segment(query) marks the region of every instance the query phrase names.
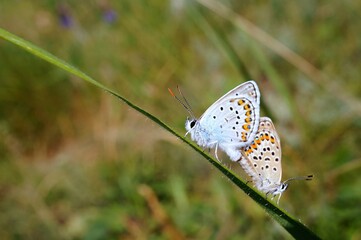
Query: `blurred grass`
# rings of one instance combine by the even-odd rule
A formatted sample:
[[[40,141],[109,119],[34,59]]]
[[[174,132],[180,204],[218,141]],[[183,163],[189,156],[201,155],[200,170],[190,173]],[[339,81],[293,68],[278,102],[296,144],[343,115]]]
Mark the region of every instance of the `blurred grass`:
[[[229,2],[232,9],[264,30],[306,59],[331,78],[321,86],[268,49],[251,40],[230,22],[225,21],[206,9],[188,1],[152,2],[138,0],[117,2],[95,1],[86,5],[74,1],[64,2],[62,7],[53,1],[17,2],[1,1],[0,22],[2,27],[29,40],[63,58],[116,89],[182,131],[185,115],[168,94],[166,87],[181,84],[196,113],[200,113],[223,93],[245,79],[221,52],[197,18],[189,11],[190,7],[201,8],[206,18],[212,18],[245,64],[252,77],[259,83],[265,105],[272,112],[276,126],[282,138],[284,178],[312,173],[317,176],[311,183],[294,183],[282,198],[281,205],[325,239],[361,238],[359,204],[361,198],[360,185],[360,117],[353,107],[338,98],[337,93],[328,91],[328,86],[341,86],[348,98],[359,101],[361,93],[359,61],[361,49],[358,13],[361,9],[359,1],[317,3],[305,2]],[[163,227],[152,214],[147,200],[139,191],[139,187],[145,185],[152,188],[170,220],[169,224],[188,238],[251,239],[257,238],[288,239],[289,235],[268,219],[262,210],[223,178],[207,164],[168,134],[110,97],[5,42],[0,40],[0,153],[1,157],[0,166],[0,238],[54,239],[73,238],[99,239],[104,238],[138,239],[167,237]],[[270,80],[272,76],[264,69],[272,67],[285,87],[282,91]],[[60,11],[67,13],[74,22],[69,28],[59,23]],[[103,16],[111,8],[118,15],[114,22],[105,21]],[[292,95],[295,106],[285,103],[284,94]],[[255,49],[264,54],[267,65],[255,56]],[[232,166],[240,175],[245,176],[237,166]],[[298,125],[298,121],[304,122],[303,129]]]
[[[232,182],[236,185],[261,206],[265,209],[268,214],[275,220],[281,224],[292,236],[296,238],[319,239],[314,233],[297,220],[286,213],[282,211],[264,197],[257,193],[246,184],[246,181],[242,181],[234,174],[217,161],[204,153],[204,151],[192,143],[182,137],[171,128],[155,116],[131,102],[119,94],[104,86],[76,68],[62,60],[27,41],[12,34],[6,30],[0,29],[0,37],[22,48],[32,54],[68,72],[73,75],[78,77],[111,94],[126,104],[131,108],[145,117],[151,120],[158,125],[163,128],[177,138],[180,139],[200,154],[213,165],[218,169]],[[150,207],[157,221],[164,226],[164,232],[169,238],[184,239],[183,235],[171,225],[169,223],[171,220],[161,206],[157,199],[157,197],[151,188],[145,185],[141,187],[141,194],[146,198],[148,198],[149,207]],[[177,235],[176,238],[172,235]]]

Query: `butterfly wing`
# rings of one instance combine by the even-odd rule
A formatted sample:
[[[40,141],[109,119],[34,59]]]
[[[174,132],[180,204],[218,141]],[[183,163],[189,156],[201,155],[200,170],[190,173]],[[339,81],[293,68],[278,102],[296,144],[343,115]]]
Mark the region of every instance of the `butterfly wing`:
[[[236,147],[244,147],[250,143],[257,131],[259,122],[260,100],[260,93],[257,84],[253,81],[249,81],[238,86],[227,93],[208,108],[199,120],[199,124],[213,135],[211,138],[221,146],[226,146],[228,145]]]
[[[281,149],[280,140],[271,119],[262,116],[255,138],[250,145],[242,150],[242,158],[240,163],[244,169],[251,177],[258,189],[262,191],[267,192],[278,187],[280,184],[282,176],[281,155]]]

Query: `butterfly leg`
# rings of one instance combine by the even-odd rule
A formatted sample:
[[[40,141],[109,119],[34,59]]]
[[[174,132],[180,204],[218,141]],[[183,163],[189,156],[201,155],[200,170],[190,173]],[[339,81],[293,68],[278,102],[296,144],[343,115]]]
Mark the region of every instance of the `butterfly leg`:
[[[266,199],[268,199],[268,195],[273,193],[271,192],[273,191],[270,191],[266,192]],[[273,200],[275,195],[272,195],[271,200]]]
[[[270,194],[272,194],[271,200],[273,200],[275,198],[276,194],[273,193],[275,192],[270,191],[266,193],[266,198],[267,200],[267,196]],[[279,205],[279,201],[281,197],[282,194],[279,194],[279,196],[277,200],[277,205]]]
[[[272,195],[271,200],[273,200],[275,196],[276,195]]]
[[[253,180],[247,180],[246,183],[247,186],[249,184],[247,183],[253,182]]]
[[[216,144],[215,149],[215,156],[219,163],[220,162],[221,162],[219,158],[218,157],[218,144]]]
[[[280,193],[277,201],[277,205],[279,205],[279,203],[282,193]]]

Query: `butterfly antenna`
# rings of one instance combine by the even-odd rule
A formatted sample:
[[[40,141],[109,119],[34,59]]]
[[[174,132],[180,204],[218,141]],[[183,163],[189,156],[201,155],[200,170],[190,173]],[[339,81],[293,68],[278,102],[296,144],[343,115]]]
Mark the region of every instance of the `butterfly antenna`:
[[[304,180],[308,181],[313,179],[313,175],[309,175],[307,176],[303,176],[295,177],[288,179],[287,180],[282,183],[285,184],[291,181],[296,180]]]
[[[188,107],[187,110],[188,108],[189,113],[190,113],[192,118],[196,118],[195,117],[193,113],[192,109],[189,103],[183,94],[179,86],[177,85],[178,92],[179,92],[183,99],[185,103]]]
[[[180,90],[179,86],[177,86],[177,88],[180,93],[180,94],[183,98],[184,102],[176,96],[170,88],[168,88],[168,90],[173,97],[182,105],[191,116],[192,118],[196,118],[195,117],[189,103],[188,102]]]

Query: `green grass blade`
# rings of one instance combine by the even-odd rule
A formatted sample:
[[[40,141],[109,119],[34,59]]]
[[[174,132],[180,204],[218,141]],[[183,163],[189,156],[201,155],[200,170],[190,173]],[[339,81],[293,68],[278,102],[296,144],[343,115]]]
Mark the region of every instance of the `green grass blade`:
[[[70,73],[75,75],[84,80],[108,92],[121,100],[135,110],[147,117],[194,149],[225,175],[229,179],[241,189],[269,213],[271,217],[281,224],[295,239],[320,239],[319,237],[304,225],[280,209],[246,184],[236,176],[233,172],[226,168],[203,151],[198,147],[181,136],[159,119],[128,100],[122,96],[96,81],[89,76],[73,66],[38,47],[5,30],[0,28],[0,37],[20,47],[34,55]]]

